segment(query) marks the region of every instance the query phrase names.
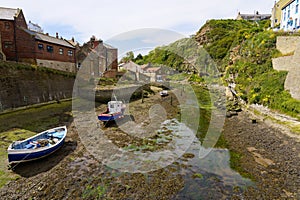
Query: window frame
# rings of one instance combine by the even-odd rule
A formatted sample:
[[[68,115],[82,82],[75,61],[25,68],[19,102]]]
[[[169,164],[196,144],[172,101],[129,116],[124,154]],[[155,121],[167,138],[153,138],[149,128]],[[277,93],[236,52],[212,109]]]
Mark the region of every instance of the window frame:
[[[44,45],[40,43],[38,43],[38,48],[39,50],[43,50],[44,49]]]
[[[10,23],[8,22],[4,22],[4,26],[6,30],[9,30],[10,28]]]
[[[47,45],[47,52],[52,53],[53,53],[54,49],[53,46],[49,45]]]
[[[62,55],[64,54],[64,49],[63,48],[59,48],[59,54]]]
[[[4,41],[3,44],[3,48],[6,49],[12,49],[13,47],[13,42],[11,41]]]
[[[73,57],[73,50],[68,50],[68,56]]]

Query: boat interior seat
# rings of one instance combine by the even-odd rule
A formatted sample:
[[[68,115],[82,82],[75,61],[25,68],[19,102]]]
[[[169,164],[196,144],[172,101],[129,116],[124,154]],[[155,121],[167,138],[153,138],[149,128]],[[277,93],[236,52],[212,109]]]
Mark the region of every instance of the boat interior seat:
[[[24,146],[26,147],[24,148],[28,149],[32,149],[35,145],[30,143]]]
[[[48,135],[48,137],[52,137],[56,138],[61,139],[64,137],[64,133],[62,132],[51,132],[53,133],[48,133],[47,137]]]

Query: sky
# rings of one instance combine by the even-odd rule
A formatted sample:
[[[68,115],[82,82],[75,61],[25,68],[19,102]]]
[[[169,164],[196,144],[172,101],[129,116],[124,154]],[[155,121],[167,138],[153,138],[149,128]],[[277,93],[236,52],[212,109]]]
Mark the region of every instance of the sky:
[[[92,35],[94,35],[105,42],[109,40],[111,45],[119,45],[114,41],[120,41],[125,35],[127,39],[132,35],[136,37],[138,33],[141,40],[146,41],[151,39],[148,31],[153,32],[156,39],[162,34],[157,30],[162,30],[163,35],[167,32],[172,33],[169,38],[164,35],[165,40],[161,43],[157,41],[150,45],[148,42],[149,48],[156,45],[169,43],[176,40],[181,37],[187,37],[196,33],[207,20],[212,19],[233,19],[237,17],[238,12],[251,14],[257,11],[270,14],[275,0],[209,0],[142,0],[85,0],[81,1],[77,0],[54,0],[48,1],[26,0],[0,0],[0,7],[15,8],[21,8],[27,21],[31,21],[38,24],[43,28],[44,32],[54,36],[57,31],[62,38],[70,39],[73,37],[81,44],[88,41]],[[143,48],[148,44],[142,44]],[[131,48],[137,48],[137,45]]]

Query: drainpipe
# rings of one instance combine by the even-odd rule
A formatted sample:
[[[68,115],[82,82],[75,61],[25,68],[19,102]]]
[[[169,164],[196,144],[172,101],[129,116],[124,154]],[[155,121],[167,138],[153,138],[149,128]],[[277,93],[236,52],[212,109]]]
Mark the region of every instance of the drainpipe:
[[[17,63],[19,59],[18,58],[17,42],[16,35],[16,17],[14,17],[14,36],[15,50],[15,54],[16,58],[15,56],[16,61]]]
[[[106,47],[104,47],[105,49],[105,58],[106,60],[105,69],[106,67],[105,71],[109,70],[108,69],[108,52],[106,51],[108,51]]]

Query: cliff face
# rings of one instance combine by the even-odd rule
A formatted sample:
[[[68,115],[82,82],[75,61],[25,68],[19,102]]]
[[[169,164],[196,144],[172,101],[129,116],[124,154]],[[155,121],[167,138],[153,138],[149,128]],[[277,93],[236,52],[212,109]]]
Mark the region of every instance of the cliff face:
[[[74,82],[75,78],[53,73],[45,72],[37,70],[23,69],[17,69],[5,67],[0,67],[0,112],[7,109],[39,103],[46,102],[54,100],[63,99],[72,97],[73,87]]]
[[[198,45],[204,45],[209,43],[208,34],[209,33],[211,29],[209,25],[206,25],[202,27],[196,35],[195,37],[196,41],[200,44]]]

